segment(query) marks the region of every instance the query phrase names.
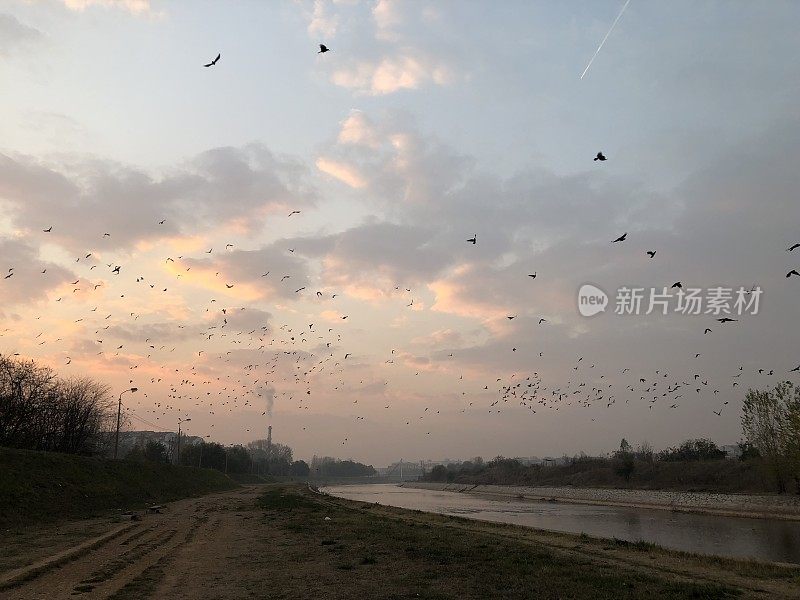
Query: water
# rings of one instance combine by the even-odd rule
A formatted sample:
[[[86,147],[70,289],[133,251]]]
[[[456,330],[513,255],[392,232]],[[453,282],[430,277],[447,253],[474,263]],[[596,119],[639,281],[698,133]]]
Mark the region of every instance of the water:
[[[643,540],[668,548],[696,553],[800,564],[800,522],[768,519],[757,519],[678,513],[665,510],[544,502],[513,499],[504,500],[471,494],[398,487],[392,484],[333,486],[323,489],[326,493],[343,498],[480,520],[515,524],[549,530],[631,541]]]

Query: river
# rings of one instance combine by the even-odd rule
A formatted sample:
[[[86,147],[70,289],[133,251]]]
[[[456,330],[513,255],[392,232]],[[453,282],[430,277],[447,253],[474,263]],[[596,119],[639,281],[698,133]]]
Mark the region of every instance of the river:
[[[696,553],[800,564],[800,522],[768,519],[743,518],[673,512],[666,510],[545,502],[511,499],[505,500],[470,494],[399,487],[393,484],[371,484],[323,487],[324,492],[334,496],[361,501],[487,521],[508,523],[541,529],[632,541],[644,540],[668,548]]]

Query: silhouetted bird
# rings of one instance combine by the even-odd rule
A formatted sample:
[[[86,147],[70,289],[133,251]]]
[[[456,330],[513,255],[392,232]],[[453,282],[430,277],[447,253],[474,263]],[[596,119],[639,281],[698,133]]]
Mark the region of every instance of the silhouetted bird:
[[[737,319],[727,318],[728,317],[724,317],[722,318],[718,318],[717,321],[721,323],[735,322],[739,321]]]
[[[709,328],[707,328],[704,330],[704,334],[706,334],[711,332],[713,331]]]
[[[593,160],[596,161],[606,161],[607,159],[602,152],[598,152],[596,156]]]
[[[800,243],[795,243],[786,250],[790,252],[798,248],[800,248]]]
[[[675,282],[671,287],[671,288],[675,288],[682,289],[682,284],[679,280],[678,282]]]
[[[210,67],[215,66],[218,61],[221,57],[221,54],[218,54],[211,62],[203,65],[205,67]]]
[[[792,276],[792,275],[800,277],[800,272],[798,272],[795,268],[787,273],[786,278],[788,278]]]
[[[477,240],[477,235],[476,235],[471,238],[467,239],[466,241],[475,245]]]
[[[647,253],[651,259],[655,256],[657,251],[646,251],[646,255]]]
[[[318,53],[322,53],[329,52],[330,50],[326,45],[322,44],[319,45],[320,51],[319,49]]]
[[[612,243],[622,242],[626,240],[627,234],[627,232],[625,233],[616,239],[611,242]]]
[[[52,226],[51,226],[48,228],[43,230],[43,232],[48,233],[52,231]]]

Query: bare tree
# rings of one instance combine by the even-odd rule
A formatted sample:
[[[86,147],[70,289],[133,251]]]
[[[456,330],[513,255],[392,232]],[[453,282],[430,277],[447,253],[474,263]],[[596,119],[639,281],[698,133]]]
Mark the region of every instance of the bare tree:
[[[102,442],[102,433],[107,428],[112,411],[111,400],[106,386],[87,378],[80,379],[60,380],[51,369],[37,365],[32,361],[26,361],[0,356],[0,445],[21,448],[83,454],[97,454]]]

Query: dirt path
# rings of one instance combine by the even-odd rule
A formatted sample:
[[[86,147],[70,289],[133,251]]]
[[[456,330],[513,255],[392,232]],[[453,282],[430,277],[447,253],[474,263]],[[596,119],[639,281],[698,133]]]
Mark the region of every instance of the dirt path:
[[[180,589],[189,589],[197,596],[204,577],[213,576],[215,563],[229,569],[227,562],[210,560],[212,556],[224,557],[225,546],[247,531],[245,516],[235,512],[238,507],[252,513],[258,490],[252,487],[173,503],[161,514],[144,515],[142,520],[107,542],[62,565],[47,570],[29,581],[0,592],[0,597],[26,598],[112,598],[181,597]],[[30,564],[38,558],[36,550],[32,548]],[[17,555],[18,562],[25,562],[24,556]]]
[[[217,599],[262,598],[303,599],[312,597],[345,599],[378,598],[685,598],[790,598],[800,596],[800,570],[672,553],[658,549],[635,549],[604,541],[497,524],[476,522],[319,496],[302,487],[254,486],[172,503],[163,514],[149,515],[127,527],[109,523],[104,533],[111,538],[58,566],[50,566],[33,578],[0,590],[0,598],[28,599],[95,598],[129,599],[158,598],[213,598]],[[25,543],[9,550],[16,554],[16,563],[32,564],[42,559],[41,547]],[[99,524],[93,521],[89,536],[97,536]],[[62,526],[73,533],[76,524]],[[0,580],[10,572],[7,567]]]

